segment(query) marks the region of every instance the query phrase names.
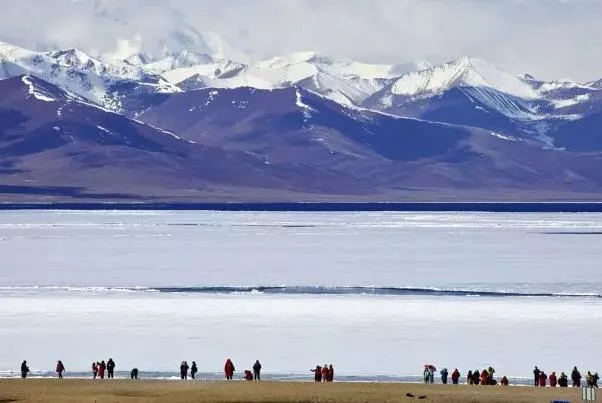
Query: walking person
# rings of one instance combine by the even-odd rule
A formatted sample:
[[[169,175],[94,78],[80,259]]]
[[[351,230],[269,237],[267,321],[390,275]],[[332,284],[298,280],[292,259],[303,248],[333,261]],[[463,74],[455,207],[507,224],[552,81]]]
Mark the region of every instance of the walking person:
[[[63,373],[65,370],[65,368],[62,362],[62,361],[58,360],[60,361],[57,362],[56,371],[58,375],[58,378],[61,379],[63,378]]]
[[[467,384],[472,385],[473,385],[474,378],[473,377],[473,373],[470,369],[467,375]]]
[[[536,365],[533,371],[534,377],[534,385],[535,387],[539,386],[539,379],[541,372],[538,368]]]
[[[253,377],[255,381],[260,381],[260,373],[262,366],[259,361],[257,359],[253,366]]]
[[[594,388],[598,388],[598,383],[599,377],[597,372],[595,372],[592,377],[592,385]]]
[[[112,358],[109,358],[108,363],[107,361],[106,367],[109,380],[114,378],[114,376],[115,363]]]
[[[131,380],[137,380],[138,378],[138,370],[137,368],[133,368],[131,371],[130,376],[131,376]]]
[[[23,379],[27,378],[28,374],[30,371],[26,360],[24,360],[21,365],[21,378]]]
[[[452,373],[452,382],[455,386],[456,385],[459,383],[460,376],[460,373],[458,369],[456,368]]]
[[[319,365],[317,365],[315,369],[312,369],[309,371],[314,372],[314,378],[315,382],[321,382],[322,380],[322,367]]]
[[[233,363],[230,358],[228,358],[225,364],[224,369],[225,375],[227,380],[232,380],[235,371],[235,367]]]
[[[93,379],[96,379],[98,374],[98,367],[96,363],[94,362],[93,362],[91,367],[93,375]]]
[[[333,382],[334,380],[334,369],[332,364],[330,364],[328,370],[328,377],[327,381],[329,382]]]
[[[190,370],[191,377],[194,381],[195,377],[195,376],[198,371],[197,365],[195,361],[193,361]]]
[[[448,372],[447,368],[443,368],[440,372],[441,375],[441,379],[443,384],[447,384],[448,376]]]

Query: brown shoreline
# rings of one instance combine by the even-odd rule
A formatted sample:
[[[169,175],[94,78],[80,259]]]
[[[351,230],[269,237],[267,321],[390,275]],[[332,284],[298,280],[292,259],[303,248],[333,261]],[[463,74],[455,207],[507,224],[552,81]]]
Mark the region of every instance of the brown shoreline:
[[[0,403],[18,402],[63,403],[160,403],[208,402],[305,403],[347,402],[351,403],[396,402],[489,403],[515,402],[534,403],[549,403],[554,400],[580,401],[580,390],[569,388],[550,388],[454,385],[434,385],[391,383],[352,383],[338,382],[326,384],[318,384],[311,382],[274,382],[266,381],[257,383],[240,381],[229,382],[173,381],[142,380],[134,381],[125,380],[97,381],[87,380],[27,379],[0,379]],[[414,395],[414,398],[406,396],[407,392]],[[417,398],[426,395],[426,400]]]

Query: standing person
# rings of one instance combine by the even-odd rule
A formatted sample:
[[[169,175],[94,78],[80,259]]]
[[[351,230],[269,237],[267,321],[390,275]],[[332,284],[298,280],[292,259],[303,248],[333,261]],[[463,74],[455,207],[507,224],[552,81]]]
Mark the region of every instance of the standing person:
[[[539,384],[539,379],[541,371],[539,370],[537,366],[536,365],[533,371],[534,377],[534,385],[536,388]]]
[[[595,372],[592,377],[592,385],[594,388],[598,388],[598,383],[599,377],[597,372]]]
[[[28,374],[30,371],[26,360],[24,360],[21,365],[21,375],[22,379],[23,379],[27,378]]]
[[[541,370],[540,374],[539,385],[540,387],[544,387],[546,386],[546,382],[548,378],[548,377],[543,370],[542,372]]]
[[[451,378],[452,376],[452,382],[455,386],[456,385],[459,383],[460,376],[460,373],[456,367],[452,373]]]
[[[487,385],[487,383],[489,375],[486,369],[484,369],[481,373],[480,380],[480,384],[483,385]]]
[[[557,377],[555,373],[555,371],[554,371],[550,374],[549,379],[550,388],[551,387],[556,387],[557,385]]]
[[[469,370],[468,374],[467,375],[467,384],[472,385],[473,385],[473,379],[474,381],[473,374],[472,370]]]
[[[309,371],[314,372],[314,378],[315,382],[321,382],[322,380],[322,367],[319,365],[317,365],[315,369],[312,369]]]
[[[333,364],[330,364],[328,370],[328,382],[333,382],[334,380],[334,369],[332,365]]]
[[[559,387],[563,388],[564,387],[568,387],[568,379],[567,375],[563,372],[562,371],[559,379],[558,382]]]
[[[260,381],[260,372],[262,367],[258,359],[256,361],[253,366],[253,379],[256,381]]]
[[[195,377],[195,376],[198,371],[197,365],[195,361],[193,361],[192,364],[190,371],[191,375],[191,377],[194,381]]]
[[[105,361],[104,360],[97,364],[98,370],[98,375],[102,381],[104,378],[106,367]]]
[[[587,386],[590,387],[594,387],[594,380],[593,375],[590,370],[589,372],[588,370],[586,377]]]
[[[62,362],[62,361],[58,360],[60,361],[57,362],[56,371],[58,375],[58,378],[61,379],[63,378],[63,373],[65,370],[65,368]]]
[[[91,367],[93,375],[93,379],[96,379],[98,374],[98,368],[96,363],[94,362],[93,362]]]
[[[233,379],[233,375],[235,371],[235,368],[233,363],[230,358],[228,358],[225,364],[224,369],[225,375],[227,380],[231,380]]]
[[[430,383],[429,382],[430,373],[427,365],[426,364],[424,368],[423,375],[424,383],[426,384]]]
[[[448,376],[448,372],[447,368],[443,368],[440,372],[441,375],[441,379],[443,384],[447,384]]]
[[[500,382],[501,385],[504,386],[508,386],[509,384],[509,382],[506,376],[503,376]]]
[[[138,370],[137,368],[133,368],[131,371],[130,376],[131,376],[131,380],[137,380],[138,378]]]
[[[186,361],[182,361],[180,368],[181,379],[183,380],[187,380],[188,375],[188,371],[189,367]]]
[[[477,369],[473,371],[473,385],[479,385],[480,383],[480,373],[478,369]]]
[[[109,358],[108,363],[107,361],[106,367],[109,380],[114,378],[114,376],[115,363],[112,358]]]
[[[322,382],[327,382],[329,377],[329,371],[327,363],[322,366]]]
[[[434,382],[434,376],[436,369],[435,367],[431,365],[429,368],[429,383],[433,384]]]
[[[581,379],[582,377],[576,366],[575,366],[571,374],[571,378],[573,383],[573,387],[581,387]]]

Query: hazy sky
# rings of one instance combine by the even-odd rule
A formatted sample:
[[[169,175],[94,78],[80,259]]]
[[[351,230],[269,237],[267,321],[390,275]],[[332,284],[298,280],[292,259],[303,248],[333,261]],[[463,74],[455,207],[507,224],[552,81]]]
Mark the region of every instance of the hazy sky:
[[[256,60],[298,50],[315,50],[328,55],[370,62],[401,63],[424,60],[436,63],[467,55],[485,59],[516,73],[529,73],[546,79],[567,78],[584,81],[602,78],[602,55],[599,44],[602,33],[602,0],[18,0],[0,0],[3,11],[0,15],[0,39],[29,47],[45,46],[80,47],[87,51],[106,52],[116,49],[119,41],[121,47],[154,51],[165,45],[177,47],[183,37],[193,50],[202,50],[203,46],[196,33],[214,32],[230,44],[231,48],[212,37],[208,46],[228,55],[236,55],[238,49]]]

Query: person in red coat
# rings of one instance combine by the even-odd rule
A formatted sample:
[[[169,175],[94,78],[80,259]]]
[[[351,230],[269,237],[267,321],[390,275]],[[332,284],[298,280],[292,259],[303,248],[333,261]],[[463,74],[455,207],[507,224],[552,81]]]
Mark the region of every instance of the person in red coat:
[[[98,375],[100,379],[104,379],[104,376],[106,368],[106,364],[104,360],[97,365],[98,371]]]
[[[323,368],[322,366],[322,381],[324,382],[328,382],[329,376],[329,369],[327,364],[324,364]]]
[[[548,378],[546,374],[542,371],[540,374],[539,379],[539,386],[541,387],[545,387],[546,385],[547,378]]]
[[[487,385],[487,381],[489,376],[488,372],[485,370],[484,369],[481,373],[480,382],[481,380],[481,385]]]
[[[65,368],[62,362],[62,361],[58,360],[60,361],[57,362],[56,371],[58,375],[58,378],[62,379],[63,377],[63,373],[65,370]]]
[[[224,371],[225,371],[225,375],[227,380],[232,380],[235,369],[233,362],[228,358],[225,364]]]
[[[456,385],[458,384],[460,376],[460,373],[457,368],[452,372],[451,379],[452,377],[452,383]]]
[[[509,382],[506,376],[503,376],[500,382],[501,385],[504,386],[508,386],[509,384]]]
[[[555,373],[556,372],[552,372],[550,376],[549,377],[549,382],[551,387],[556,387],[557,385],[557,377]]]

